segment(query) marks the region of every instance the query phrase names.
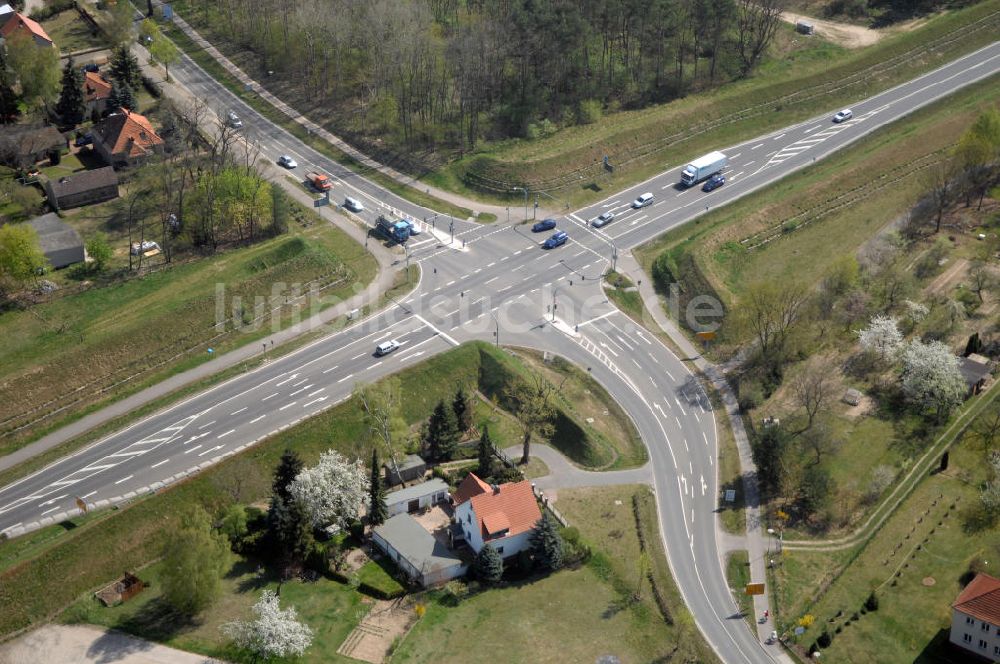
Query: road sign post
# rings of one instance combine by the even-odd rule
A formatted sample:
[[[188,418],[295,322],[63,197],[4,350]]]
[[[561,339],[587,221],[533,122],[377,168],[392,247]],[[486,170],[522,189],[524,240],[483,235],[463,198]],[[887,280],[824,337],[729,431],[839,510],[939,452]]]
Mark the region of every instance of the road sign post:
[[[749,596],[764,595],[765,593],[765,583],[747,583],[745,590],[745,594]]]

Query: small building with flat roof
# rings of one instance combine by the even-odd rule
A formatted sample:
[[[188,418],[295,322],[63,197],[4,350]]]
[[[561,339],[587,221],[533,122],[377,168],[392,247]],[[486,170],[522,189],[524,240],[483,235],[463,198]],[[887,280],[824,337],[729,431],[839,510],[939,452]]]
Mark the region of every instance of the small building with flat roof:
[[[427,469],[426,461],[420,456],[415,454],[408,454],[402,461],[398,463],[398,472],[391,461],[384,464],[386,482],[390,486],[419,479],[423,476]]]
[[[63,221],[54,213],[49,213],[26,222],[36,231],[39,238],[40,247],[53,268],[59,268],[85,261],[85,256],[84,242],[78,232]]]
[[[408,514],[397,514],[372,531],[372,540],[412,581],[424,587],[440,584],[464,575],[467,571],[468,567],[464,560],[426,530]]]
[[[388,516],[393,516],[397,514],[416,512],[433,506],[438,503],[448,501],[449,486],[441,478],[434,478],[429,481],[404,488],[388,493],[385,498]]]

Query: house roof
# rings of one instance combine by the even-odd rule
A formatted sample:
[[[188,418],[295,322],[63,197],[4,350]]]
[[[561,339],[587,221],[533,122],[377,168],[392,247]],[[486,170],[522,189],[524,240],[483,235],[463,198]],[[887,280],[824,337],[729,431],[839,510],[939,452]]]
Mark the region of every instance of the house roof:
[[[404,457],[401,463],[398,464],[398,468],[400,472],[414,468],[426,466],[426,462],[423,458],[416,454],[409,454]],[[392,463],[390,461],[383,464],[385,468],[392,470]]]
[[[439,478],[433,478],[430,481],[393,491],[386,494],[385,499],[386,505],[394,505],[402,502],[406,502],[441,492],[447,492],[448,486],[446,482]]]
[[[960,370],[966,382],[970,387],[974,386],[986,378],[990,375],[990,367],[970,358],[964,357],[959,357],[958,360]]]
[[[1000,580],[984,573],[978,573],[974,579],[965,587],[953,604],[953,608],[965,614],[994,625],[1000,625]]]
[[[493,489],[486,483],[473,473],[469,473],[463,481],[461,482],[453,495],[453,499],[456,506],[465,502],[475,496],[489,492]]]
[[[72,195],[100,188],[117,185],[119,181],[117,174],[111,165],[96,169],[78,172],[49,182],[53,194],[57,199],[65,196]]]
[[[478,520],[484,539],[507,530],[506,536],[513,536],[533,529],[541,515],[530,481],[525,480],[517,483],[507,483],[470,498],[472,508]]]
[[[98,72],[85,71],[84,88],[84,99],[88,102],[109,98],[112,90],[112,84],[108,81]]]
[[[5,127],[0,139],[0,143],[13,147],[18,156],[36,155],[51,149],[60,148],[65,145],[66,139],[56,128],[50,125],[44,126],[23,126]]]
[[[38,234],[40,247],[46,255],[67,249],[82,247],[83,241],[77,231],[61,220],[57,214],[49,213],[32,219],[27,222]]]
[[[434,537],[409,515],[404,513],[393,516],[380,526],[374,528],[374,533],[380,537],[416,568],[423,573],[463,564],[462,559]]]
[[[120,111],[107,117],[95,126],[96,137],[101,141],[112,155],[124,154],[129,157],[137,157],[145,155],[155,146],[163,144],[163,140],[156,134],[147,118],[140,114],[120,108]]]
[[[39,23],[20,13],[14,12],[13,16],[9,17],[0,29],[0,34],[5,38],[9,37],[14,31],[22,28],[27,30],[31,35],[42,39],[52,44],[53,41]]]
[[[10,4],[2,4],[0,7],[0,18],[7,14],[14,13],[14,10]]]

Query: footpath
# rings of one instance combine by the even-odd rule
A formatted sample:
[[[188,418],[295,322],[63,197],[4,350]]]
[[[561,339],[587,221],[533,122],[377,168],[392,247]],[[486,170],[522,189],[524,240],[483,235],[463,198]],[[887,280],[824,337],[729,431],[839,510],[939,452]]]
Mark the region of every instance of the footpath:
[[[272,353],[282,345],[309,331],[320,329],[355,309],[360,309],[378,303],[381,296],[393,286],[401,255],[386,248],[379,242],[370,242],[366,245],[378,263],[378,273],[368,286],[359,284],[355,295],[304,320],[255,343],[249,343],[191,369],[174,375],[152,386],[102,408],[52,432],[31,444],[0,458],[0,471],[10,468],[83,434],[109,421],[127,414],[178,389],[260,356],[265,352],[263,344],[267,343],[267,352]],[[144,74],[160,84],[164,94],[179,104],[194,104],[194,98],[188,90],[172,81],[165,81],[162,69],[150,66],[147,51],[136,44],[133,49],[140,62]],[[327,207],[315,208],[324,220],[340,229],[362,245],[366,244],[367,229]],[[279,182],[291,197],[309,207],[313,206],[313,197],[271,165],[261,172],[269,180]],[[205,130],[211,129],[210,119],[205,117]]]
[[[81,625],[67,625],[49,624],[0,646],[0,664],[222,664],[218,660],[160,645],[119,632]]]

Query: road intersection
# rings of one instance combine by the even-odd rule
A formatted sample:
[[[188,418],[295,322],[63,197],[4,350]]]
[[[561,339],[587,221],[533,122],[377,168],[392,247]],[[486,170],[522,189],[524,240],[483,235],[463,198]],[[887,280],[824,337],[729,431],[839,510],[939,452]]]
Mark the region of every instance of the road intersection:
[[[777,655],[746,627],[725,581],[715,530],[717,437],[711,403],[687,366],[656,338],[614,308],[604,295],[600,278],[622,253],[700,215],[787,175],[938,98],[1000,71],[1000,41],[928,74],[854,105],[855,118],[835,126],[821,116],[723,150],[731,157],[725,186],[711,193],[677,187],[680,165],[629,189],[558,220],[571,242],[550,252],[540,249],[541,236],[518,224],[479,225],[446,217],[405,201],[318,153],[244,104],[187,58],[170,69],[172,76],[221,116],[234,109],[244,121],[246,134],[268,159],[289,153],[300,162],[297,171],[321,170],[334,177],[333,203],[348,195],[363,200],[367,209],[357,217],[371,227],[379,211],[391,211],[429,222],[424,234],[412,238],[405,259],[421,266],[421,279],[412,294],[369,317],[150,416],[0,490],[0,530],[14,536],[64,517],[73,510],[77,497],[99,508],[165,486],[347,399],[357,382],[371,382],[467,341],[481,340],[554,352],[587,369],[625,409],[648,447],[662,535],[674,577],[700,629],[723,661],[767,662]],[[375,345],[390,338],[400,342],[400,348],[384,358],[373,355]],[[598,232],[588,221],[607,210],[617,213],[614,221]],[[654,205],[632,210],[630,202],[646,190],[654,194]]]

